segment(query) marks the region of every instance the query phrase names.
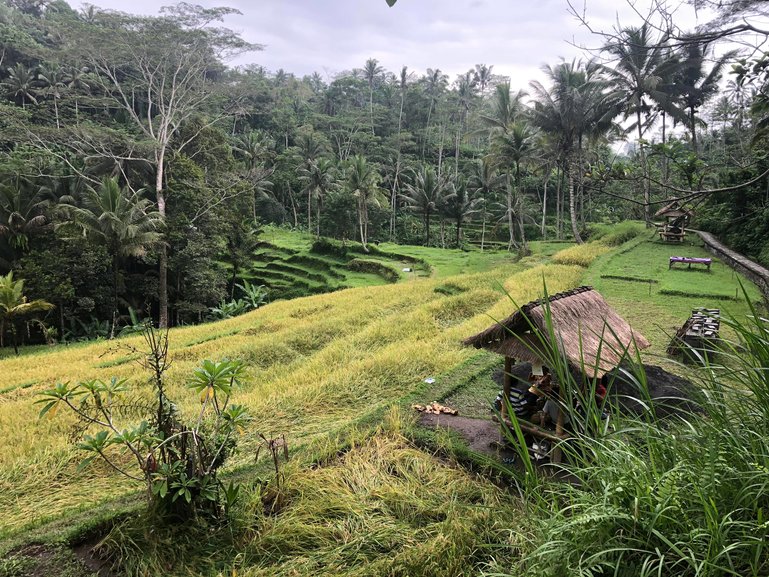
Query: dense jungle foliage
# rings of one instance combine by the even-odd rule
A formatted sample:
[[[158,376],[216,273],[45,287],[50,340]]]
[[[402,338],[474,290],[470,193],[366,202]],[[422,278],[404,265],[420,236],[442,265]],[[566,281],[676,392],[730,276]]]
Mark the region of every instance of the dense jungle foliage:
[[[621,29],[608,43],[600,59],[567,61],[546,65],[548,83],[531,82],[528,94],[516,90],[487,63],[451,79],[439,69],[387,71],[373,58],[330,79],[317,74],[299,78],[285,70],[269,71],[258,65],[229,67],[231,57],[261,49],[217,24],[237,11],[180,4],[155,17],[141,17],[88,7],[78,13],[64,1],[6,0],[0,6],[0,271],[25,280],[23,299],[52,303],[54,310],[8,316],[4,331],[27,343],[111,336],[149,316],[162,326],[195,323],[216,316],[247,293],[242,283],[260,245],[259,228],[269,222],[363,245],[379,241],[525,252],[530,239],[584,239],[587,223],[652,217],[668,198],[679,198],[696,213],[697,226],[715,232],[734,247],[769,265],[764,239],[768,226],[763,129],[763,59],[738,61],[742,54],[726,52],[708,35],[685,42],[648,24]],[[271,300],[283,298],[284,287],[266,280]],[[724,7],[719,18],[727,23],[732,16]]]

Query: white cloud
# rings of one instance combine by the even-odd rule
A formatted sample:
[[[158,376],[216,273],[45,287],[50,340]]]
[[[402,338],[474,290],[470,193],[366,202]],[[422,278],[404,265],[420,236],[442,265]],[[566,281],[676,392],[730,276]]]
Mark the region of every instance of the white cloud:
[[[568,59],[585,55],[577,46],[598,47],[602,41],[588,32],[569,11],[566,0],[401,0],[391,9],[383,0],[236,0],[196,0],[205,7],[229,4],[244,14],[229,18],[226,23],[249,41],[267,45],[264,51],[243,56],[236,63],[257,63],[273,71],[281,68],[300,76],[317,71],[326,74],[363,66],[367,58],[376,57],[386,69],[396,73],[405,65],[421,75],[428,68],[439,68],[453,77],[480,63],[494,66],[494,73],[510,76],[514,88],[527,88],[530,80],[544,78],[539,68],[544,64],[556,64],[561,56]],[[585,9],[591,24],[600,29],[610,29],[620,17],[623,26],[640,22],[628,4],[609,0],[586,0]],[[133,0],[129,6],[118,0],[97,0],[98,6],[147,14],[157,13],[157,3],[152,0]],[[680,24],[686,28],[697,23],[691,14],[680,14]],[[573,0],[581,9],[583,0]]]

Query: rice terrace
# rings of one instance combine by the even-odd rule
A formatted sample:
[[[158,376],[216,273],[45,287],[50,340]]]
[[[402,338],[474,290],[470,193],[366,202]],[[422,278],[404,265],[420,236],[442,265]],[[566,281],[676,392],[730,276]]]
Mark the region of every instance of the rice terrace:
[[[0,543],[0,577],[257,576],[769,576],[769,185],[766,8],[762,2],[702,0],[575,6],[571,3],[466,2],[351,0],[277,2],[158,6],[70,5],[63,0],[1,0],[0,5]]]

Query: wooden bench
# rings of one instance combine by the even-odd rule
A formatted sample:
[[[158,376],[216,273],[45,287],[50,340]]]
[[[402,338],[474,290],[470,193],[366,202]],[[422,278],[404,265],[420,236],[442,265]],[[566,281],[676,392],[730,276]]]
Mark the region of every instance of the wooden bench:
[[[691,257],[671,256],[669,259],[669,269],[673,269],[672,268],[674,264],[679,263],[687,264],[690,269],[692,264],[701,264],[706,266],[709,272],[710,271],[712,262],[712,258],[699,258]]]

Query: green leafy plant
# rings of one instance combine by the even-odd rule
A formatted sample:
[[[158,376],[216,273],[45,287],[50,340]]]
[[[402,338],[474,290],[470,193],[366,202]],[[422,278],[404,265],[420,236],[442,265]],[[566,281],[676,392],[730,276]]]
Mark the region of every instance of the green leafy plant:
[[[0,277],[0,347],[4,346],[4,335],[6,326],[10,326],[13,339],[14,351],[18,355],[18,345],[16,320],[37,313],[53,309],[54,305],[43,300],[37,300],[29,301],[24,294],[24,279],[13,279],[13,270],[6,275]]]
[[[126,326],[122,327],[119,333],[119,336],[126,336],[141,333],[144,329],[146,325],[152,322],[150,318],[139,318],[138,312],[134,308],[129,306],[128,313],[129,311],[129,322]]]
[[[769,322],[753,308],[747,321],[726,317],[721,320],[738,336],[736,341],[721,340],[709,354],[700,354],[699,394],[692,390],[695,410],[683,406],[665,419],[656,413],[638,351],[627,351],[632,369],[622,377],[635,385],[637,398],[648,409],[641,415],[626,415],[611,404],[587,403],[594,395],[594,381],[574,377],[558,347],[548,308],[546,334],[537,333],[536,353],[547,363],[561,388],[561,409],[566,411],[573,425],[568,439],[559,443],[566,460],[557,466],[569,481],[549,478],[532,468],[523,437],[513,418],[509,439],[523,458],[525,470],[519,487],[529,506],[533,537],[514,566],[494,575],[592,575],[615,574],[644,576],[659,575],[764,575],[769,567],[769,552],[766,547],[769,476],[769,434],[769,398],[767,380],[769,361]],[[603,410],[612,412],[608,420],[600,419]],[[574,410],[578,400],[583,410]]]
[[[254,310],[265,304],[268,298],[268,289],[263,285],[254,285],[245,279],[242,284],[236,284],[235,286],[243,292],[242,300],[247,304],[249,310]]]
[[[85,467],[95,460],[102,460],[122,476],[145,483],[150,509],[165,519],[185,520],[201,512],[219,516],[231,508],[237,493],[232,487],[226,490],[217,477],[217,472],[235,448],[235,434],[249,425],[250,417],[244,405],[229,404],[233,388],[240,385],[245,375],[243,362],[225,359],[220,361],[204,360],[189,378],[186,386],[200,396],[200,409],[195,423],[191,425],[181,421],[174,404],[165,394],[165,373],[168,367],[168,333],[158,333],[151,325],[145,325],[143,332],[148,351],[141,359],[142,364],[151,371],[154,402],[127,402],[137,390],[128,380],[115,377],[107,381],[96,379],[75,383],[64,382],[43,393],[37,403],[42,405],[39,417],[52,416],[63,406],[80,418],[85,432],[76,447],[89,454],[80,466]],[[143,410],[143,418],[138,422],[128,422],[127,416]]]
[[[238,299],[227,301],[223,299],[218,306],[209,308],[209,317],[214,320],[222,320],[243,314],[249,310],[248,305],[244,300]]]

